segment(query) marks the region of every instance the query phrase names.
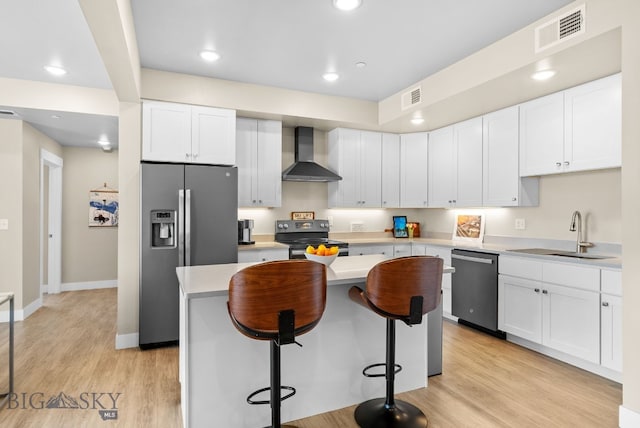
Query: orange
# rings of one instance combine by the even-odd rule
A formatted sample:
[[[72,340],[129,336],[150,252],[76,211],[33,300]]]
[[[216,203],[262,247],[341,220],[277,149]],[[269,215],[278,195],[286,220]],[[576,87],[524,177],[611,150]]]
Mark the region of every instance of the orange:
[[[311,254],[316,254],[316,249],[312,246],[310,245],[306,247],[306,253]]]

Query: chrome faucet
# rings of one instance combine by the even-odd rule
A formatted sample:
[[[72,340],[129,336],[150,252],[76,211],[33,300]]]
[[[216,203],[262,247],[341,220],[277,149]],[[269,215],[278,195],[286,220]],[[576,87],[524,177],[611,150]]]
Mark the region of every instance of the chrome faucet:
[[[586,252],[586,248],[593,247],[593,244],[589,242],[582,242],[582,217],[580,212],[576,210],[573,213],[569,230],[573,232],[577,231],[576,248],[576,253],[581,253]]]

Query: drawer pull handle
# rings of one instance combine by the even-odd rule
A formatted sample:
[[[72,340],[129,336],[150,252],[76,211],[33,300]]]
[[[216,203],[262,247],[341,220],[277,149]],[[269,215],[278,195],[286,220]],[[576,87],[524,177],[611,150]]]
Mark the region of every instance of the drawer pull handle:
[[[539,293],[540,291],[540,289],[539,288],[535,288],[534,291],[534,292]]]
[[[544,294],[548,294],[548,290],[542,290],[543,295]]]

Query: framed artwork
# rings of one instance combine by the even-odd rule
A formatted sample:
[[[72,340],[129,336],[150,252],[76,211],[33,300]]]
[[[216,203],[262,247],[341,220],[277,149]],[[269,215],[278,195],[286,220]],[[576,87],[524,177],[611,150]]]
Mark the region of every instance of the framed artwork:
[[[106,187],[106,184],[104,188],[91,190],[89,196],[89,227],[114,227],[118,225],[119,206],[118,197],[118,191]]]
[[[291,215],[291,219],[294,220],[313,220],[316,213],[312,212],[292,212]]]
[[[393,236],[396,238],[408,238],[407,221],[407,216],[393,216]]]
[[[455,217],[452,240],[456,241],[468,241],[482,243],[483,239],[485,222],[484,221],[484,214],[457,213]]]

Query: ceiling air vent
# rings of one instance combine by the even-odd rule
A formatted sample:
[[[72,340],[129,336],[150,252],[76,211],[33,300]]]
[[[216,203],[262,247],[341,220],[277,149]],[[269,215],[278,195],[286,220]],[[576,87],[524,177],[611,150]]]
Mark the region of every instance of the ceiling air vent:
[[[536,53],[558,44],[569,39],[585,32],[585,4],[564,14],[540,26],[535,29],[535,49]]]
[[[414,88],[407,92],[402,94],[401,101],[401,105],[403,111],[409,108],[422,102],[421,91],[421,86]]]

